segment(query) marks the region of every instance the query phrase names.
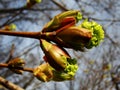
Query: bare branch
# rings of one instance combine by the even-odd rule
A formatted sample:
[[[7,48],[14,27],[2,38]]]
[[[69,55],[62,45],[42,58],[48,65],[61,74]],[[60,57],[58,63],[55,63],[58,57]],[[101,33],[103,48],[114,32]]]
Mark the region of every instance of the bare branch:
[[[25,90],[19,86],[18,86],[7,80],[6,80],[2,77],[0,77],[0,84],[2,85],[10,90]]]
[[[58,2],[55,0],[51,0],[51,1],[63,10],[66,11],[68,11],[68,9],[63,6]]]

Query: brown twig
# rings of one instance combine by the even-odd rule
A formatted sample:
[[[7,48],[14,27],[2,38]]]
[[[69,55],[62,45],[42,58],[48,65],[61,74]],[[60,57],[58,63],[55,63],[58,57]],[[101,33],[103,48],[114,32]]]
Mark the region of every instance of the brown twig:
[[[16,69],[25,71],[33,73],[31,72],[33,72],[33,68],[27,68],[21,67],[23,68],[17,67],[13,68]],[[9,67],[7,63],[0,63],[0,68],[9,68]]]
[[[62,10],[66,11],[70,10],[66,8],[59,3],[55,0],[51,0],[51,1],[62,9]]]
[[[16,32],[11,31],[7,31],[3,30],[5,31],[1,30],[0,31],[0,35],[5,35],[14,36],[18,36],[22,37],[31,38],[39,39],[41,37],[41,33],[39,32],[20,32],[14,31]]]
[[[42,39],[46,39],[48,34],[50,35],[48,36],[52,36],[56,35],[56,32],[23,32],[15,31],[11,31],[1,30],[0,28],[0,35],[4,35],[13,36],[21,37],[30,38],[39,39],[37,40]],[[56,31],[57,31],[57,30],[56,29]]]
[[[2,68],[7,67],[8,67],[8,64],[2,63],[0,63],[0,67],[4,67]]]
[[[23,88],[19,87],[19,86],[12,83],[13,82],[8,81],[2,77],[0,77],[0,84],[7,88],[7,89],[12,90],[25,90]]]
[[[16,45],[12,44],[11,48],[8,59],[7,59],[6,63],[10,62],[8,61],[12,59],[15,47],[15,46]]]

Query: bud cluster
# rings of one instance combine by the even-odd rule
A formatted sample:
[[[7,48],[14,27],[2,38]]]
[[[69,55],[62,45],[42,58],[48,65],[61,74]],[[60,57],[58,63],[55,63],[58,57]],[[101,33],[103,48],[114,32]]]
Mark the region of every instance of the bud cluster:
[[[79,11],[75,10],[70,10],[57,15],[49,22],[45,25],[42,31],[42,32],[44,35],[45,36],[40,39],[40,45],[45,55],[43,59],[47,62],[37,67],[33,72],[35,77],[42,81],[51,81],[49,80],[60,81],[69,80],[73,79],[78,68],[77,61],[77,60],[70,57],[70,56],[64,48],[71,48],[71,49],[83,51],[85,48],[88,49],[89,49],[100,44],[100,43],[104,38],[104,32],[101,25],[93,21],[89,22],[90,21],[85,20],[79,25],[78,26],[76,25],[78,21],[82,19],[82,15]]]
[[[39,80],[47,82],[46,81],[54,80],[55,81],[61,81],[74,79],[73,78],[78,68],[77,62],[76,59],[72,59],[70,56],[63,48],[49,42],[43,39],[40,40],[42,50],[43,50],[45,54],[44,59],[46,62],[46,63],[39,66],[35,69],[34,70],[33,72],[35,77],[37,77]]]

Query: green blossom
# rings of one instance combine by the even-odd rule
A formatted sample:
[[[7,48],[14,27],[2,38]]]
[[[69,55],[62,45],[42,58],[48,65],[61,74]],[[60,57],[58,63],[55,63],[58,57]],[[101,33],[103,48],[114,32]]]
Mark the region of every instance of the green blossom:
[[[73,79],[78,68],[77,61],[76,59],[68,59],[68,63],[66,67],[63,71],[59,71],[58,73],[58,71],[54,71],[54,75],[53,80],[56,81],[60,81],[69,80]]]
[[[92,37],[88,44],[87,43],[86,48],[88,48],[88,49],[98,45],[102,42],[100,41],[103,41],[104,37],[104,29],[103,31],[102,26],[94,21],[88,22],[90,21],[85,20],[81,25],[81,27],[87,29],[91,31],[92,35]]]

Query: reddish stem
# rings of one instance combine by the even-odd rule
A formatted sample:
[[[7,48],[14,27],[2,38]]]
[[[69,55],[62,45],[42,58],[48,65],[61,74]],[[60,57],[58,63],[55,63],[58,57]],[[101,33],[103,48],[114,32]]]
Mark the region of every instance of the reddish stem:
[[[8,67],[8,64],[2,63],[0,63],[0,67]]]
[[[22,32],[12,31],[8,31],[0,30],[0,35],[5,35],[14,36],[18,36],[22,37],[31,38],[40,39],[40,38],[42,34],[41,32]]]
[[[56,35],[56,32],[24,32],[14,31],[10,31],[0,30],[0,35],[6,35],[11,36],[24,37],[28,38],[41,39],[46,39],[47,37],[47,35],[52,36]]]

